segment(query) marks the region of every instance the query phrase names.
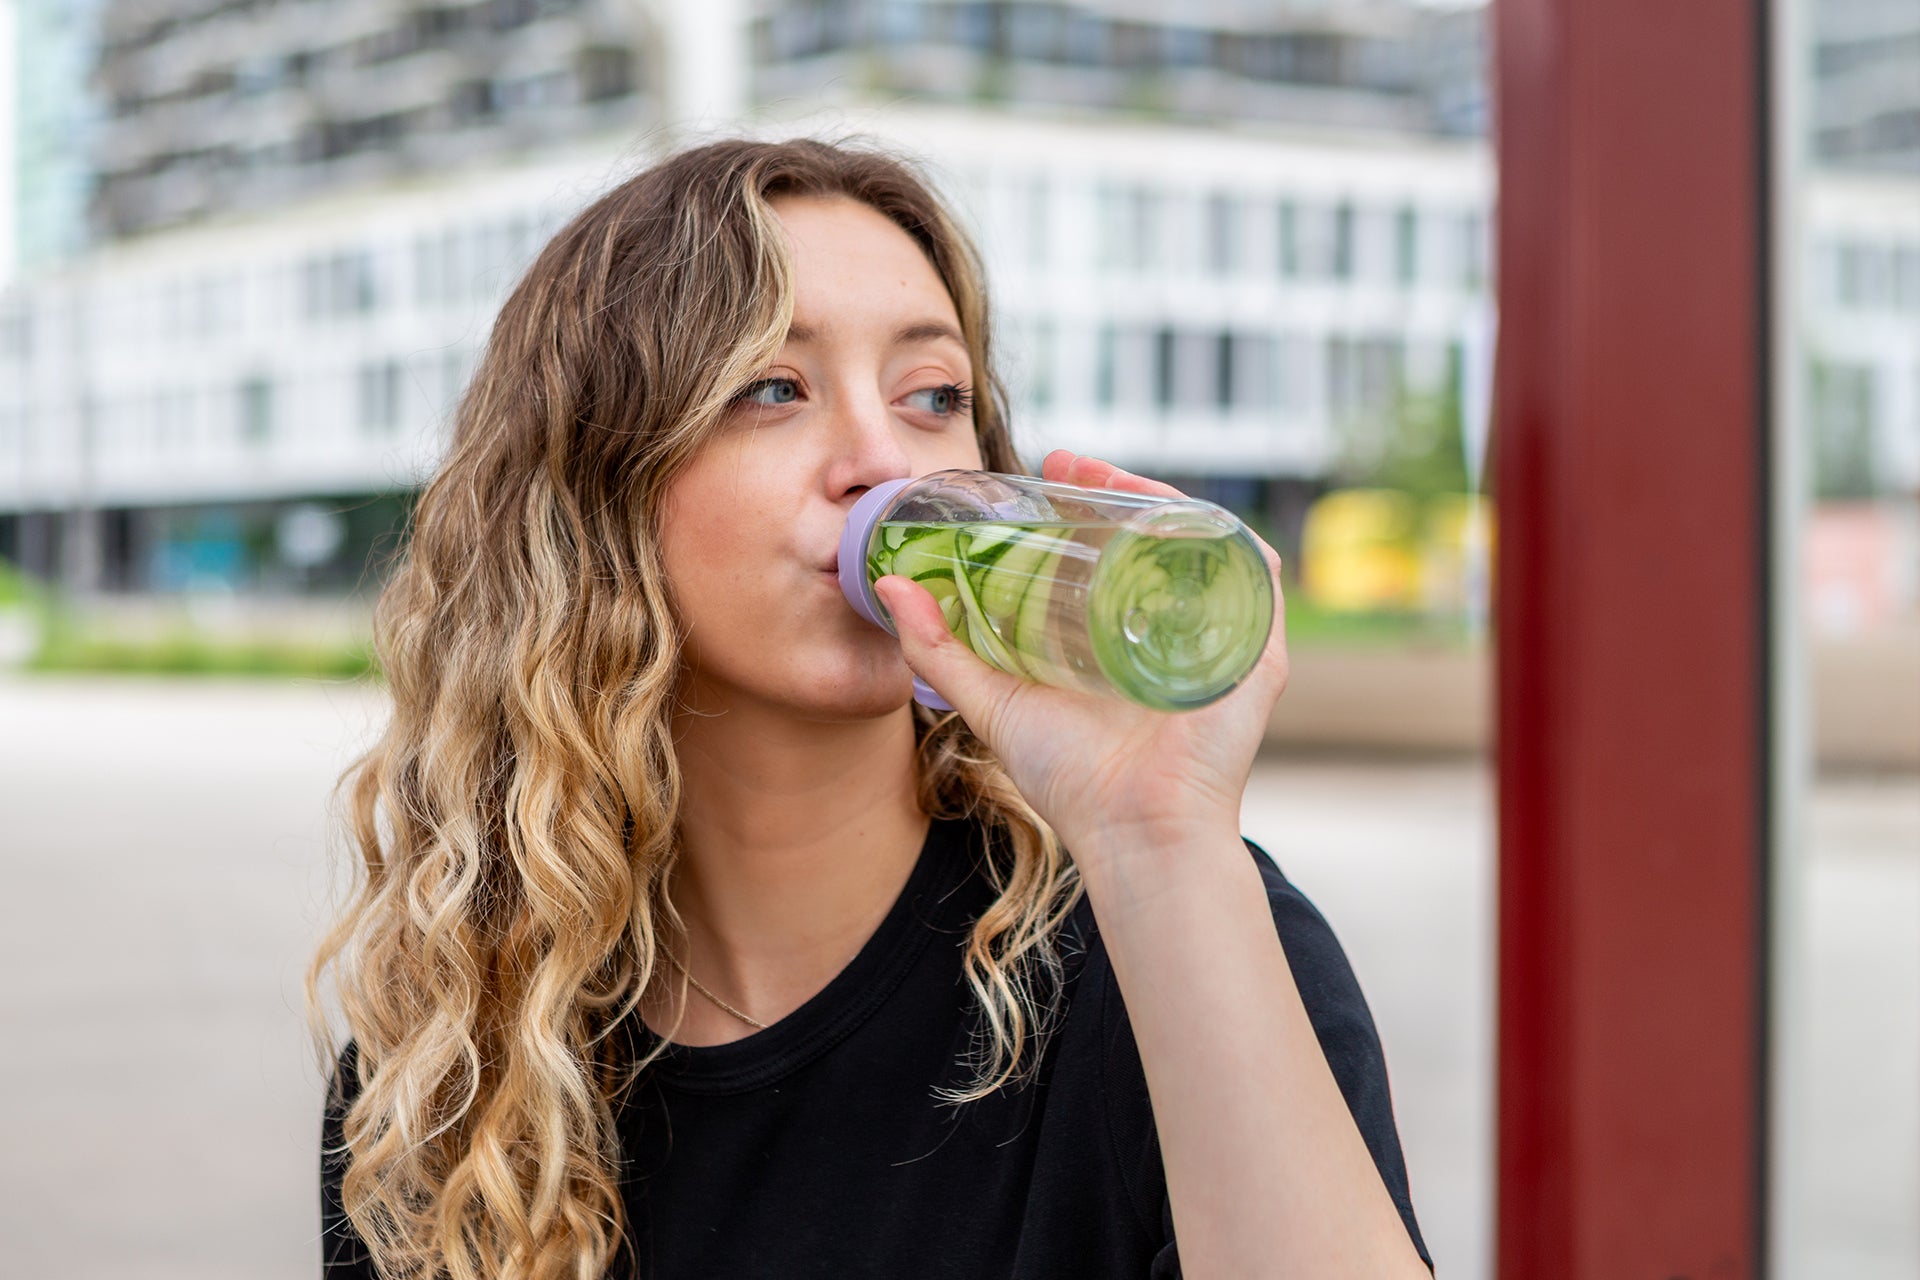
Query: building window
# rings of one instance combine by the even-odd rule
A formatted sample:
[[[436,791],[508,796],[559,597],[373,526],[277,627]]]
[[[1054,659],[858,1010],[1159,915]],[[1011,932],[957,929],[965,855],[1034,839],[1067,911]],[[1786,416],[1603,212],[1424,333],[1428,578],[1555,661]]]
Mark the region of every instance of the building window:
[[[462,349],[455,347],[442,352],[440,368],[443,412],[450,415],[456,410],[467,379],[467,355]]]
[[[1419,273],[1418,252],[1419,223],[1417,211],[1413,205],[1402,205],[1395,215],[1395,278],[1401,286],[1411,286],[1417,281]]]
[[[193,315],[193,329],[202,337],[218,330],[220,305],[217,292],[218,284],[210,275],[201,275],[192,283],[190,296]]]
[[[1837,253],[1837,299],[1842,306],[1851,309],[1861,309],[1865,304],[1868,294],[1867,254],[1864,246],[1856,242],[1842,242]]]
[[[1202,412],[1224,408],[1232,393],[1233,361],[1230,336],[1216,333],[1161,328],[1152,332],[1152,367],[1151,403],[1160,411]]]
[[[1027,185],[1027,240],[1028,260],[1030,267],[1038,271],[1046,268],[1051,257],[1050,232],[1050,201],[1047,180],[1043,177],[1033,177]]]
[[[264,376],[256,375],[242,381],[238,390],[238,413],[241,438],[250,443],[264,443],[271,438],[274,427],[274,390],[271,381]]]
[[[1114,407],[1116,400],[1116,357],[1117,335],[1113,325],[1103,325],[1097,330],[1095,345],[1095,374],[1094,401],[1100,409],[1109,410]]]
[[[1278,210],[1278,260],[1281,277],[1288,279],[1297,279],[1301,274],[1300,232],[1300,220],[1298,206],[1291,200],[1281,201]]]
[[[436,304],[443,292],[440,275],[441,257],[437,240],[422,234],[414,240],[413,253],[414,296],[416,307],[425,308]]]
[[[301,271],[302,313],[309,320],[336,318],[355,313],[369,313],[377,308],[380,301],[373,255],[365,250],[352,250],[306,260]]]
[[[1875,495],[1875,370],[1869,366],[1816,360],[1810,380],[1815,496],[1831,500],[1865,499]]]
[[[1119,327],[1105,326],[1097,332],[1095,400],[1101,408],[1140,412],[1156,402],[1160,381],[1159,350],[1161,338],[1154,330],[1133,326]]]
[[[468,296],[471,291],[474,270],[466,239],[458,229],[450,228],[443,233],[440,244],[441,254],[440,282],[443,288],[439,298],[442,303],[457,302]]]
[[[193,433],[193,396],[189,390],[161,391],[155,397],[154,425],[156,445],[163,450],[173,447],[190,445]]]
[[[996,42],[997,14],[995,8],[975,0],[958,4],[950,9],[951,29],[955,43],[982,52],[992,52]]]
[[[1124,203],[1124,192],[1119,188],[1103,184],[1096,194],[1097,257],[1099,265],[1106,267],[1118,267],[1124,265],[1126,259]]]
[[[0,357],[23,362],[32,355],[32,314],[23,308],[0,311]]]
[[[1340,424],[1379,427],[1395,410],[1403,387],[1404,345],[1397,337],[1373,337],[1353,338],[1334,334],[1326,342],[1328,410],[1332,418]]]
[[[309,321],[321,319],[327,314],[328,294],[325,260],[316,257],[305,259],[300,268],[301,315]]]
[[[1128,412],[1142,412],[1151,407],[1156,401],[1157,358],[1158,336],[1156,330],[1137,325],[1101,329],[1096,376],[1096,398],[1102,407]]]
[[[1339,280],[1353,279],[1355,264],[1356,214],[1352,203],[1342,202],[1333,210],[1331,255],[1330,270],[1333,277]]]
[[[506,230],[508,255],[513,270],[517,272],[523,269],[535,251],[532,220],[524,213],[516,213],[509,218]]]
[[[1208,197],[1206,204],[1206,237],[1208,270],[1217,275],[1231,274],[1238,266],[1237,244],[1239,233],[1239,211],[1235,199],[1227,194],[1216,193]]]
[[[1468,213],[1462,220],[1463,247],[1463,284],[1469,292],[1480,292],[1485,285],[1487,276],[1487,232],[1486,219],[1480,213]]]
[[[488,8],[489,25],[496,31],[506,31],[531,23],[537,15],[537,6],[534,0],[493,0]]]
[[[1062,34],[1061,25],[1065,17],[1064,10],[1048,6],[1021,4],[1010,9],[1008,34],[1010,54],[1015,58],[1032,61],[1053,61],[1059,58]]]
[[[1106,265],[1142,270],[1152,266],[1157,259],[1157,245],[1160,217],[1159,194],[1149,187],[1141,186],[1103,188],[1098,196],[1100,229],[1102,241],[1100,259]]]
[[[1172,407],[1174,400],[1177,350],[1175,333],[1170,329],[1162,328],[1154,334],[1153,389],[1153,404],[1163,412]]]
[[[1317,345],[1309,335],[1294,332],[1281,334],[1276,340],[1274,391],[1278,407],[1284,412],[1306,415],[1314,406],[1318,353]]]
[[[455,126],[488,122],[496,113],[498,106],[494,85],[490,80],[476,79],[461,82],[453,86],[450,93],[448,111]]]
[[[1034,323],[1029,332],[1028,396],[1030,404],[1037,410],[1045,410],[1051,407],[1054,400],[1055,329],[1052,320],[1042,319]]]
[[[924,9],[919,0],[882,0],[879,5],[878,28],[881,41],[886,44],[901,45],[916,43],[922,38]],[[1016,13],[1016,31],[1019,17]]]
[[[1240,412],[1258,412],[1271,410],[1275,406],[1277,366],[1274,339],[1268,334],[1239,333],[1221,336],[1222,356],[1220,399],[1220,408]]]
[[[587,102],[599,102],[627,96],[635,91],[634,52],[625,46],[608,45],[587,47],[580,53],[577,72],[580,98]]]
[[[1162,61],[1169,67],[1190,68],[1207,66],[1213,59],[1213,31],[1201,26],[1168,26],[1162,28]]]
[[[371,255],[365,252],[353,252],[342,256],[336,263],[336,270],[345,272],[345,280],[335,286],[343,290],[339,298],[342,310],[369,313],[375,309],[379,301],[374,265]]]
[[[185,282],[179,279],[168,279],[160,287],[161,326],[159,335],[170,340],[183,335],[187,328],[187,299]]]
[[[390,433],[398,427],[401,414],[401,367],[397,361],[388,359],[361,365],[357,377],[357,395],[360,427],[364,432],[384,434]]]
[[[1920,313],[1920,244],[1908,244],[1898,248],[1894,256],[1894,277],[1893,292],[1895,303],[1900,310],[1911,313]]]
[[[1158,260],[1158,245],[1161,204],[1159,193],[1142,184],[1131,191],[1128,206],[1129,219],[1128,232],[1131,250],[1131,265],[1141,270],[1150,269]]]

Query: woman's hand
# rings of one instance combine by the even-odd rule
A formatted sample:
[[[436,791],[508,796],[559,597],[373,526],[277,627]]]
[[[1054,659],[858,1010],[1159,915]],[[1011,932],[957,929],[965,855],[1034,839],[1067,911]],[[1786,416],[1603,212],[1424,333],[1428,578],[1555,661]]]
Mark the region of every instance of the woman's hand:
[[[1254,756],[1288,676],[1278,554],[1261,542],[1273,579],[1277,615],[1271,637],[1255,669],[1230,695],[1200,710],[1172,713],[1149,710],[1122,699],[1059,689],[1015,678],[984,663],[947,630],[937,603],[925,589],[903,577],[887,576],[874,585],[895,620],[909,666],[948,700],[997,755],[1022,793],[1080,858],[1102,849],[1167,847],[1200,836],[1238,836],[1241,800]],[[1186,496],[1166,485],[1131,474],[1099,460],[1059,449],[1044,459],[1043,478],[1090,488],[1104,488],[1175,498]]]

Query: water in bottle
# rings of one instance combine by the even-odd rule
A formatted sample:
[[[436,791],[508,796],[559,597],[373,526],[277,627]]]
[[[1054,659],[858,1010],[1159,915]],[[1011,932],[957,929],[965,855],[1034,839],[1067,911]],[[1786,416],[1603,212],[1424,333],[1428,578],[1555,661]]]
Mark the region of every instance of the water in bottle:
[[[851,605],[871,622],[895,630],[871,583],[890,573],[912,578],[934,595],[952,633],[988,664],[1018,677],[1067,688],[1118,695],[1159,710],[1202,707],[1231,691],[1257,663],[1274,621],[1274,595],[1266,562],[1254,538],[1234,515],[1209,502],[1076,487],[1022,476],[953,469],[875,486],[854,507],[840,545],[840,583]],[[931,688],[916,679],[916,699],[945,708]]]

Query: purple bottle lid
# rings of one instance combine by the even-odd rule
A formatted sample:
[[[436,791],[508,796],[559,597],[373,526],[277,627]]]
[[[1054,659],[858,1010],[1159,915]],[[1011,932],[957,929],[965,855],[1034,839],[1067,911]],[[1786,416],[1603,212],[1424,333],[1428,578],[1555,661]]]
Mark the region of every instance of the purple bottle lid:
[[[874,526],[883,518],[893,499],[911,480],[903,478],[884,482],[873,487],[858,500],[850,512],[840,540],[837,559],[839,584],[844,596],[854,611],[867,621],[897,636],[897,631],[886,618],[866,576],[866,557]],[[916,675],[913,681],[915,702],[938,711],[953,710],[952,705]]]

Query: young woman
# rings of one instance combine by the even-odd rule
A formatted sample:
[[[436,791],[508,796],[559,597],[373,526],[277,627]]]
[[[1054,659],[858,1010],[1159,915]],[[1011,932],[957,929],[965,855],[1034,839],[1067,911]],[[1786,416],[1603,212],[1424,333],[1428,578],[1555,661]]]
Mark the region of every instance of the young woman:
[[[379,645],[394,704],[385,737],[343,780],[361,866],[355,897],[316,960],[309,990],[330,978],[350,1033],[327,1109],[321,1170],[329,1276],[679,1280],[685,1277],[1425,1277],[1373,1022],[1336,940],[1314,908],[1237,831],[1241,792],[1287,668],[1281,629],[1246,685],[1206,710],[1171,715],[1025,683],[988,668],[947,635],[932,597],[901,578],[877,587],[903,632],[898,642],[852,613],[834,582],[837,537],[850,506],[873,484],[947,467],[1019,471],[991,363],[981,270],[953,219],[907,167],[880,154],[824,144],[726,142],[683,153],[615,188],[553,239],[506,302],[379,612]],[[1083,486],[1174,492],[1091,458],[1052,453],[1043,474]],[[909,701],[916,671],[959,709],[934,715]]]

